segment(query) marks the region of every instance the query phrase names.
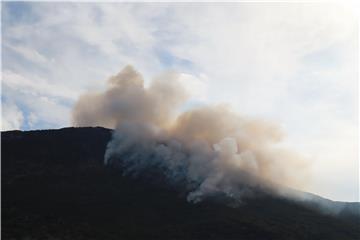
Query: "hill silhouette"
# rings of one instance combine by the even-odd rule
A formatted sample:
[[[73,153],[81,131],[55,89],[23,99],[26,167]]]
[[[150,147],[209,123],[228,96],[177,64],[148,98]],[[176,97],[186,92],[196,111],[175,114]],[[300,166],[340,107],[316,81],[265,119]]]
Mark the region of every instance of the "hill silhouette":
[[[111,137],[111,129],[98,128],[66,128],[57,130],[21,131],[2,132],[2,239],[99,239],[103,240],[114,239],[248,239],[360,239],[359,203],[334,202],[314,195],[311,202],[301,203],[259,192],[255,197],[244,199],[242,203],[235,205],[225,201],[219,197],[210,198],[196,204],[187,202],[185,191],[169,185],[155,172],[149,171],[147,175],[139,178],[124,177],[118,169],[103,166],[103,159],[106,146]],[[318,209],[325,203],[329,209],[339,205],[343,206],[337,214],[331,214]]]

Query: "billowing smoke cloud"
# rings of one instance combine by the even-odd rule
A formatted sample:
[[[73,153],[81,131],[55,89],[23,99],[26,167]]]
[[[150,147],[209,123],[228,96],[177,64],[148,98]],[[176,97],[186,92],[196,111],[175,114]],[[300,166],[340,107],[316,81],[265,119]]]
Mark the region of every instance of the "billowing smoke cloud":
[[[184,183],[189,190],[188,195],[188,201],[198,202],[207,196],[220,193],[238,199],[254,187],[274,190],[279,184],[297,188],[304,183],[303,175],[304,163],[298,155],[278,146],[284,136],[278,127],[266,121],[247,118],[239,115],[224,105],[204,106],[183,112],[179,111],[183,105],[191,96],[180,74],[172,73],[166,73],[153,80],[148,87],[144,87],[144,81],[141,75],[128,65],[118,74],[109,79],[106,91],[98,93],[89,93],[82,95],[76,104],[73,111],[73,122],[75,126],[102,126],[115,129],[112,140],[109,142],[105,156],[105,164],[120,166],[124,174],[128,175],[137,176],[151,169],[159,169],[170,183]]]

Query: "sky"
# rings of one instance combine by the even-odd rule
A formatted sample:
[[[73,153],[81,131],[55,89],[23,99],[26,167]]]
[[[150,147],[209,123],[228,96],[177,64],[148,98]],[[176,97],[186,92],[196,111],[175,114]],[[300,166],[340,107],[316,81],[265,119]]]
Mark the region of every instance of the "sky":
[[[197,96],[187,107],[194,107],[207,103],[226,103],[242,115],[266,119],[279,125],[286,134],[286,140],[283,144],[303,154],[308,161],[311,181],[306,190],[334,200],[359,201],[358,124],[358,33],[357,20],[353,12],[344,5],[323,3],[131,3],[57,3],[2,2],[1,16],[2,32],[2,83],[1,87],[2,117],[2,130],[20,129],[24,130],[58,128],[70,126],[71,109],[82,92],[104,89],[106,80],[130,63],[142,74],[147,82],[163,72],[171,70],[181,73],[184,77],[193,79],[196,84],[191,85]]]

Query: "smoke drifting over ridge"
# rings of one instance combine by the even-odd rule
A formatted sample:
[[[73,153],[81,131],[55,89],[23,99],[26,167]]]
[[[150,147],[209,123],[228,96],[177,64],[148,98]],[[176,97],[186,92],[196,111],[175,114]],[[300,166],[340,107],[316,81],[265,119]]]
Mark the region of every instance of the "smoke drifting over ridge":
[[[157,168],[164,174],[169,182],[178,183],[185,183],[189,189],[188,200],[194,202],[200,201],[206,196],[219,193],[238,199],[253,187],[259,187],[271,190],[276,190],[278,184],[296,188],[304,184],[304,161],[295,153],[277,146],[282,140],[283,135],[278,127],[263,120],[251,119],[238,115],[225,105],[204,106],[183,112],[179,111],[180,107],[192,97],[179,74],[173,73],[166,73],[154,79],[148,87],[144,87],[144,81],[141,75],[128,65],[119,73],[108,80],[108,87],[104,92],[84,94],[80,97],[73,110],[73,126],[102,126],[115,129],[112,139],[109,143],[105,155],[105,164],[122,166],[123,173],[136,176],[151,168]]]

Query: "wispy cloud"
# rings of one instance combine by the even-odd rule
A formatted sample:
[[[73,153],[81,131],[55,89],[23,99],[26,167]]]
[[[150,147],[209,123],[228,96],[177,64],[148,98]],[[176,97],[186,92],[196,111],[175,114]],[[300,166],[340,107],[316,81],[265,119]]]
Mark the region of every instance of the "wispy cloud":
[[[1,129],[4,130],[13,130],[18,129],[21,127],[23,120],[23,114],[19,108],[14,104],[12,103],[2,102],[2,116]]]
[[[48,60],[48,59],[37,51],[33,49],[28,48],[24,46],[11,46],[7,46],[14,51],[19,54],[26,59],[37,64],[47,64]]]

